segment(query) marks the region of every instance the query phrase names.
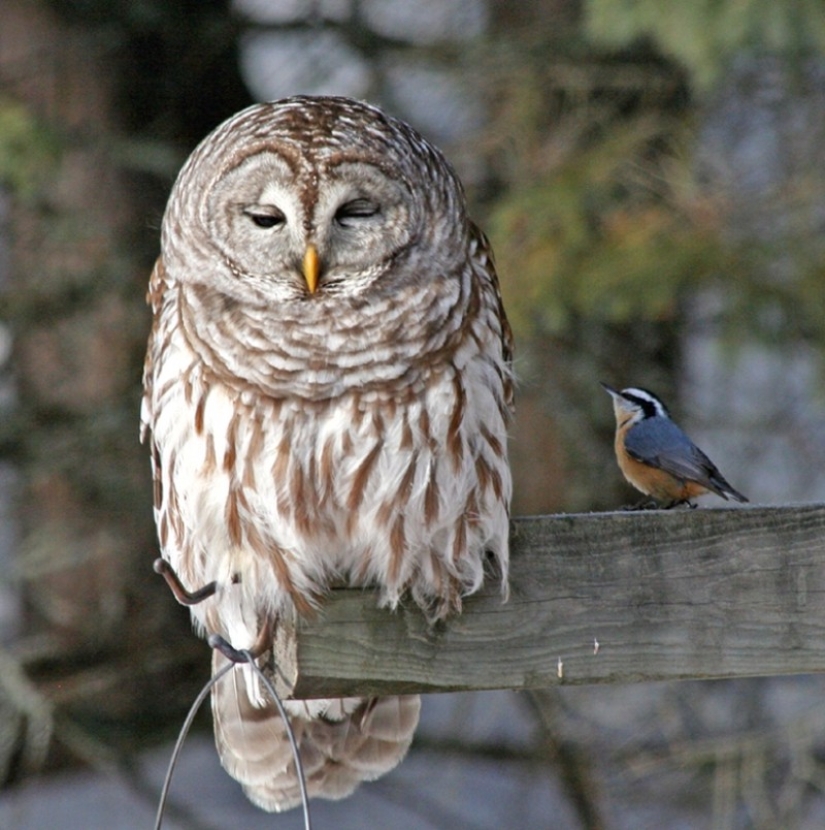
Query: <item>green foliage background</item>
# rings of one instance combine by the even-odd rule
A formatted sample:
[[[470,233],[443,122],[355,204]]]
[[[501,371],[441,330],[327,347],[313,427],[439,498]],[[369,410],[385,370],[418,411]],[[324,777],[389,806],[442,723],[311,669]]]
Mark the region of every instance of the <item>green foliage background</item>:
[[[734,204],[724,182],[701,179],[696,161],[702,118],[732,60],[742,54],[779,56],[788,86],[794,88],[794,67],[805,55],[825,53],[825,16],[820,3],[724,2],[677,3],[590,0],[584,4],[584,24],[576,40],[537,35],[532,50],[520,40],[499,47],[507,58],[491,82],[498,107],[490,132],[491,158],[501,180],[484,219],[494,243],[514,324],[522,337],[560,336],[582,318],[609,325],[668,320],[677,324],[685,302],[703,287],[717,286],[728,298],[724,322],[732,343],[744,337],[825,342],[824,255],[814,217],[825,200],[825,178],[815,164],[797,171],[762,208],[776,218],[769,236],[736,225],[743,206]],[[515,156],[518,161],[496,164],[504,156]]]
[[[692,86],[706,92],[717,82],[731,60],[744,53],[756,54],[770,52],[799,57],[806,54],[822,54],[825,50],[825,16],[820,0],[793,0],[786,2],[771,0],[692,0],[688,2],[673,0],[588,0],[584,3],[585,31],[594,44],[621,50],[643,39],[649,39],[665,55],[685,66],[690,73]]]

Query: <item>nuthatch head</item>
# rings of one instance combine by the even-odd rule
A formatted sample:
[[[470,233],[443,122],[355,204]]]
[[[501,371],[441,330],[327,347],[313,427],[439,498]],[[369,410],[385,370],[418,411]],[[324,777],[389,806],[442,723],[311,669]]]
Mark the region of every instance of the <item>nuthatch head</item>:
[[[629,483],[644,494],[664,503],[669,507],[688,502],[693,498],[712,492],[726,499],[731,498],[740,502],[748,502],[747,498],[730,485],[711,461],[671,419],[668,409],[656,395],[644,389],[632,387],[619,391],[602,382],[603,387],[612,396],[616,420],[615,451],[620,469]]]

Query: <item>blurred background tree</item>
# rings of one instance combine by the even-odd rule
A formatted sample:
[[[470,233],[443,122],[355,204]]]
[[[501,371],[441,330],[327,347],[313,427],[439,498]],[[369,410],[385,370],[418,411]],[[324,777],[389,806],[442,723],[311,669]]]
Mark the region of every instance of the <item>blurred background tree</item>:
[[[413,4],[400,0],[184,0],[0,0],[0,548],[0,663],[13,667],[0,672],[0,776],[11,782],[43,764],[79,759],[111,766],[169,735],[207,672],[206,652],[150,567],[156,554],[146,453],[137,443],[138,388],[149,318],[143,300],[166,196],[187,152],[217,123],[253,100],[301,92],[347,94],[370,99],[409,120],[448,152],[467,185],[476,218],[492,237],[506,302],[518,339],[519,407],[512,443],[517,513],[615,508],[632,497],[611,460],[611,407],[596,381],[649,386],[662,395],[735,484],[757,501],[825,500],[825,421],[823,411],[825,160],[825,16],[815,0],[784,4],[763,0],[677,3],[618,0],[430,0]],[[707,818],[708,793],[715,827],[821,827],[825,727],[811,724],[809,708],[823,689],[815,678],[745,683],[549,692],[517,704],[531,726],[531,739],[509,754],[500,743],[469,742],[471,752],[534,766],[558,782],[572,822],[591,828],[661,826]],[[444,724],[422,734],[420,745],[444,753]]]
[[[3,0],[0,33],[0,187],[6,209],[1,244],[5,254],[0,293],[4,331],[14,348],[5,372],[1,441],[8,472],[3,496],[16,531],[3,554],[11,613],[3,637],[48,705],[35,710],[52,712],[54,724],[32,729],[26,707],[2,723],[0,768],[12,780],[43,754],[28,751],[29,734],[54,733],[51,760],[80,756],[97,762],[145,735],[151,741],[185,706],[197,677],[188,660],[199,654],[183,620],[158,588],[150,567],[156,548],[150,514],[145,449],[138,446],[135,422],[148,318],[143,298],[148,274],[156,255],[158,226],[169,184],[190,147],[217,122],[250,101],[237,71],[237,38],[225,3],[55,3]],[[11,713],[24,702],[5,687],[4,673],[0,693],[13,699]],[[156,705],[161,682],[168,713]]]

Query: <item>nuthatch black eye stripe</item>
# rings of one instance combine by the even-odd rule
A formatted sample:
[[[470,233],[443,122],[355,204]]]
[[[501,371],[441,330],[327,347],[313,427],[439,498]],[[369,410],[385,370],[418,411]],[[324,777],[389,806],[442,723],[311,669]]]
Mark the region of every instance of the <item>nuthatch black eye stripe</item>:
[[[636,391],[645,393],[646,397],[636,394],[635,391],[625,390],[621,393],[627,400],[640,406],[643,412],[645,418],[653,417],[662,414],[668,417],[670,414],[668,409],[661,400],[647,390],[640,388]]]

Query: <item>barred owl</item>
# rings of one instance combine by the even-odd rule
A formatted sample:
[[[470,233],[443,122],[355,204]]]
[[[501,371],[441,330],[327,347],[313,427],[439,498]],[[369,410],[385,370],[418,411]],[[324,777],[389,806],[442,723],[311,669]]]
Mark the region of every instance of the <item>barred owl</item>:
[[[148,294],[154,317],[144,372],[143,431],[151,434],[156,520],[162,557],[192,591],[214,581],[215,592],[191,609],[198,630],[220,634],[238,649],[248,649],[272,622],[314,612],[332,582],[377,587],[381,604],[393,608],[406,593],[435,621],[461,609],[462,597],[480,588],[488,556],[507,587],[510,479],[505,432],[512,404],[510,336],[488,242],[466,215],[462,186],[445,158],[409,126],[364,103],[336,97],[297,97],[249,107],[221,125],[197,147],[178,176],[163,219],[161,249]],[[287,702],[311,795],[337,799],[394,767],[406,753],[419,716],[418,696]],[[222,763],[254,803],[269,811],[297,805],[299,791],[283,723],[249,670],[237,670],[213,689],[212,704],[216,742]],[[214,651],[214,672],[227,660]]]

